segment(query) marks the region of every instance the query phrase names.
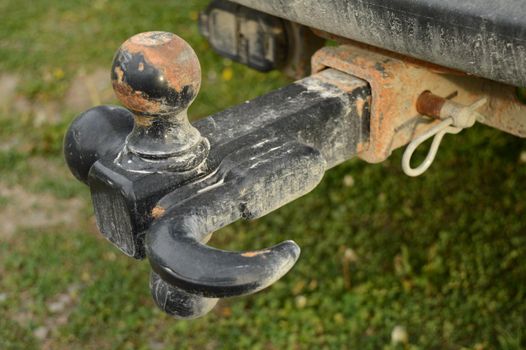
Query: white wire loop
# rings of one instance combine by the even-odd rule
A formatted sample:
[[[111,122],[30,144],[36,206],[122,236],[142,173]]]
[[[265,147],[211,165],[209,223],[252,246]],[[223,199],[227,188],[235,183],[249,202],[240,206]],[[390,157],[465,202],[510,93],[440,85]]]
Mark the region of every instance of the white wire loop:
[[[427,131],[410,142],[405,151],[402,160],[402,168],[405,174],[412,177],[418,176],[425,172],[430,166],[434,160],[441,142],[446,133],[455,134],[459,133],[462,129],[471,127],[475,124],[476,120],[484,116],[475,111],[488,102],[484,96],[467,107],[452,101],[447,101],[442,107],[440,114],[446,116],[442,121]],[[431,146],[425,159],[418,167],[412,168],[410,163],[414,150],[431,137],[434,137]]]
[[[403,155],[402,162],[402,168],[405,174],[409,176],[414,177],[421,175],[428,169],[433,162],[443,137],[447,133],[454,134],[458,133],[463,129],[451,126],[454,121],[451,117],[441,121],[441,122],[413,140],[407,147]],[[412,168],[410,163],[414,152],[421,144],[433,136],[434,136],[431,146],[423,162],[415,168]]]

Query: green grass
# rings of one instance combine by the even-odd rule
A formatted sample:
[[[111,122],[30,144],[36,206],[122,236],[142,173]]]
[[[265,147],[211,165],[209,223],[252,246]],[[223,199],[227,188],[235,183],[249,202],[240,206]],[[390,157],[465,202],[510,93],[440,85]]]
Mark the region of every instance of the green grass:
[[[33,333],[39,326],[54,323],[46,344],[48,348],[147,349],[157,346],[168,349],[396,349],[389,339],[395,325],[406,327],[410,342],[399,349],[521,349],[526,347],[526,163],[519,161],[526,148],[524,141],[481,125],[445,139],[435,162],[426,174],[416,179],[406,177],[400,170],[401,151],[396,151],[388,161],[374,166],[355,159],[328,172],[319,187],[310,194],[255,222],[238,222],[218,232],[211,243],[229,249],[261,248],[285,239],[294,239],[303,249],[296,267],[276,285],[254,296],[224,300],[209,316],[193,321],[176,321],[156,310],[148,292],[148,264],[125,258],[94,231],[87,189],[68,176],[60,176],[34,165],[33,159],[44,159],[50,167],[66,174],[60,151],[62,134],[77,111],[64,111],[61,122],[36,125],[31,115],[0,114],[0,140],[18,140],[14,147],[0,150],[0,184],[7,187],[18,185],[37,195],[52,195],[61,201],[82,197],[87,207],[73,224],[41,228],[19,229],[15,236],[0,240],[0,292],[7,296],[0,304],[0,349],[32,349],[42,345]],[[159,1],[148,3],[136,1],[37,1],[28,6],[9,0],[0,3],[0,13],[6,14],[0,23],[0,71],[21,75],[20,93],[36,101],[59,101],[79,69],[109,68],[113,53],[121,42],[136,32],[155,29],[177,32],[195,47],[203,67],[203,87],[191,111],[196,118],[246,100],[286,83],[276,72],[265,76],[215,56],[197,33],[195,13],[205,6],[206,1]],[[72,286],[77,286],[66,323],[56,324],[57,315],[49,311],[49,302]],[[222,80],[222,71],[232,69],[233,80]],[[0,211],[10,205],[9,198],[1,196]],[[355,183],[346,187],[343,177],[351,175]],[[32,316],[21,323],[23,314]]]

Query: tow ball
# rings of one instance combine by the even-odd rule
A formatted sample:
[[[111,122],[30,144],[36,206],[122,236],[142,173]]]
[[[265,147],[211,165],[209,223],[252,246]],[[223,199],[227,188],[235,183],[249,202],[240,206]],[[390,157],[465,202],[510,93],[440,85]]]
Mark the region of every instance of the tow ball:
[[[220,298],[252,294],[272,284],[290,270],[299,257],[300,249],[294,241],[285,241],[272,247],[254,251],[234,252],[217,249],[206,245],[213,232],[239,219],[256,219],[309,192],[318,184],[326,170],[356,155],[368,141],[370,88],[365,81],[333,69],[328,69],[245,103],[220,112],[191,124],[186,112],[199,91],[201,79],[200,63],[192,48],[180,37],[168,32],[148,32],[133,36],[118,49],[111,70],[111,79],[116,96],[126,108],[114,106],[98,106],[78,115],[66,133],[64,149],[66,161],[72,173],[90,188],[98,228],[103,235],[126,255],[139,259],[148,258],[152,269],[150,287],[155,302],[162,310],[178,318],[196,318],[209,312]]]

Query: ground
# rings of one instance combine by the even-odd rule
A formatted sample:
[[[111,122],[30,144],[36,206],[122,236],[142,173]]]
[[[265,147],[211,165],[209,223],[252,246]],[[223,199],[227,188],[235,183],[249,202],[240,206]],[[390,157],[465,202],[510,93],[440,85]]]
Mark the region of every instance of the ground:
[[[37,1],[26,7],[13,0],[1,1],[0,5],[0,178],[0,349],[62,348],[131,349],[284,349],[520,349],[526,347],[526,141],[479,125],[456,136],[446,136],[435,162],[426,174],[416,179],[405,177],[400,170],[401,150],[383,164],[371,165],[355,159],[329,171],[316,191],[255,222],[239,222],[217,232],[211,244],[228,249],[262,248],[284,239],[294,239],[303,249],[296,267],[274,286],[254,296],[225,300],[207,317],[193,321],[175,321],[154,307],[148,291],[148,263],[127,259],[101,237],[95,226],[88,190],[70,175],[61,157],[62,135],[74,116],[86,108],[101,103],[115,103],[109,83],[109,69],[113,52],[129,35],[146,30],[172,30],[187,40],[197,52],[203,68],[203,86],[189,114],[195,119],[256,96],[288,82],[277,73],[262,75],[214,55],[197,32],[196,16],[206,1]]]

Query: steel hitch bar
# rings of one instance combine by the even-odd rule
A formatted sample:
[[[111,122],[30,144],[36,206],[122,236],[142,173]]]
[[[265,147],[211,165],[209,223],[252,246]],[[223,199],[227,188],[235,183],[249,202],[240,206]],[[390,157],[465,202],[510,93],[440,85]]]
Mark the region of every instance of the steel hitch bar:
[[[66,161],[73,174],[90,188],[97,224],[102,234],[126,255],[139,259],[148,258],[152,269],[150,288],[156,304],[167,313],[178,318],[194,318],[204,315],[214,307],[218,299],[254,293],[274,283],[292,268],[301,253],[298,245],[292,241],[285,241],[272,247],[254,251],[234,252],[217,249],[206,245],[213,232],[239,219],[256,219],[311,191],[321,180],[325,171],[353,157],[368,145],[369,136],[371,92],[368,83],[351,75],[329,68],[265,95],[190,124],[186,111],[199,92],[201,77],[199,61],[191,47],[176,35],[165,32],[148,32],[133,36],[120,47],[114,58],[111,77],[115,94],[125,107],[99,106],[84,112],[73,121],[65,137],[64,149]]]

